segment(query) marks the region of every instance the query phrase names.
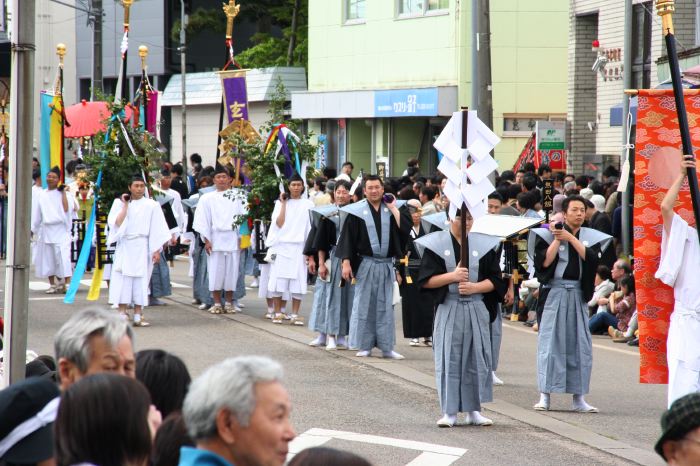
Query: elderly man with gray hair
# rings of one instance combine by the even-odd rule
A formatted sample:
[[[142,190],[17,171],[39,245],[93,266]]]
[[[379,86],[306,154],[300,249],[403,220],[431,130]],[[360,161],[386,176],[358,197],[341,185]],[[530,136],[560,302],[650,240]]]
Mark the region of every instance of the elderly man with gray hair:
[[[127,322],[116,314],[100,309],[86,309],[75,314],[59,329],[54,339],[54,347],[60,380],[61,390],[64,390],[81,378],[94,373],[107,372],[115,373],[135,378],[135,360],[133,346],[133,333]]]
[[[291,404],[288,392],[282,384],[282,367],[276,362],[266,357],[247,356],[227,359],[211,367],[191,383],[183,408],[183,417],[189,433],[196,443],[196,448],[182,447],[179,466],[282,466],[286,461],[289,443],[296,435],[290,421]]]

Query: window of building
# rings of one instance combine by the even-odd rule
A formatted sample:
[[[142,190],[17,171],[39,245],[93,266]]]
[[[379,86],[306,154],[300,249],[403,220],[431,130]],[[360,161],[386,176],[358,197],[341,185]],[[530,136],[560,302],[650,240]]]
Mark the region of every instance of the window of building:
[[[366,17],[365,8],[366,4],[366,0],[345,0],[346,7],[345,10],[345,22],[357,22],[364,21]]]
[[[441,13],[449,8],[449,0],[398,0],[398,16],[421,16],[435,12],[439,12]]]
[[[653,5],[651,1],[633,5],[633,28],[632,32],[633,36],[632,61],[632,82],[633,88],[640,89],[648,89],[651,84],[651,60],[652,16]]]

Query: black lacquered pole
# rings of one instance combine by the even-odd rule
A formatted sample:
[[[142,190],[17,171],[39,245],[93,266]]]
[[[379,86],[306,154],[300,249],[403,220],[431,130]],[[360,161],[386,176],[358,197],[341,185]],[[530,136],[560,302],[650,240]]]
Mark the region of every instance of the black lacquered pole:
[[[662,18],[662,24],[669,63],[669,67],[671,75],[681,138],[683,154],[691,156],[695,159],[690,133],[685,103],[683,95],[683,89],[679,63],[676,48],[676,40],[674,34],[672,19],[672,14],[675,9],[673,0],[657,0],[657,7],[658,13]],[[687,174],[693,208],[696,224],[696,228],[700,228],[700,197],[696,169],[690,167]]]

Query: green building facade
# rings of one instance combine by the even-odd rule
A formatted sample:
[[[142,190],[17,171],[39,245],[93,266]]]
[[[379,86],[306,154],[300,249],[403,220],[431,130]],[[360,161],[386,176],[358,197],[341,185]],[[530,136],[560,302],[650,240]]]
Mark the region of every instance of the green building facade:
[[[409,158],[419,158],[422,172],[429,173],[437,166],[438,156],[432,144],[453,112],[471,103],[471,2],[450,0],[309,0],[309,38],[308,91],[292,94],[292,117],[308,120],[308,127],[318,136],[322,146],[318,164],[338,167],[345,161],[352,161],[356,170],[376,172],[376,162],[385,162],[389,176],[400,176]],[[531,133],[530,127],[537,120],[565,120],[567,105],[568,0],[491,0],[491,40],[494,130],[503,140],[495,152],[501,170],[511,168]]]

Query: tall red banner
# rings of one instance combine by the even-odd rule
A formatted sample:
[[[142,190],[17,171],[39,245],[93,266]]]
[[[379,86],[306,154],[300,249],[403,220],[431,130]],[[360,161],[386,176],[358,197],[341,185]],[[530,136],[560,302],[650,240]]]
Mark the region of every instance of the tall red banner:
[[[639,90],[635,155],[635,185],[633,225],[634,237],[634,258],[637,306],[640,336],[640,383],[667,384],[668,372],[666,356],[666,343],[670,318],[674,303],[673,290],[654,278],[660,258],[663,223],[660,206],[666,192],[680,172],[681,139],[674,97],[672,90]],[[685,90],[684,96],[695,154],[700,154],[700,90]],[[686,182],[680,193],[675,211],[691,225],[695,224],[689,190]]]

